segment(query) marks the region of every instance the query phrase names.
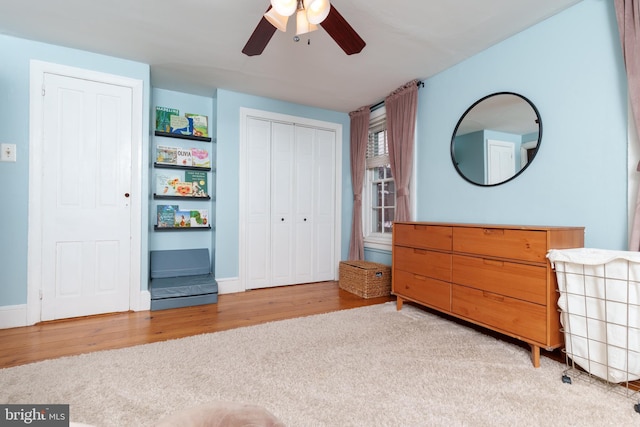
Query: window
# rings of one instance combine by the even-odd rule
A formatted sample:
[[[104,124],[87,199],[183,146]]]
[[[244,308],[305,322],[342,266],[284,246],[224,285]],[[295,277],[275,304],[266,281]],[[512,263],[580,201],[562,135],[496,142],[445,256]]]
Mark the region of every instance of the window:
[[[387,247],[391,242],[392,228],[395,212],[395,183],[391,172],[387,138],[386,117],[384,107],[373,112],[369,128],[369,133],[366,156],[366,174],[364,183],[363,216],[365,246],[372,247],[383,245]]]

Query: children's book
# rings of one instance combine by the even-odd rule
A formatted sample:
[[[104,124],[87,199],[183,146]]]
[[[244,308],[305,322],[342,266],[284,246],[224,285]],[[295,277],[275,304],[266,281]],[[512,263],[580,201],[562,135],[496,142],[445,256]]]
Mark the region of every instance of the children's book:
[[[190,223],[191,227],[205,227],[209,226],[208,213],[208,209],[199,209],[193,210],[193,208],[190,212]]]
[[[157,205],[157,227],[162,228],[175,227],[175,213],[178,209],[178,205]]]
[[[156,162],[160,164],[166,164],[177,165],[177,147],[158,145],[156,148]]]
[[[192,196],[197,197],[207,197],[208,193],[208,179],[207,172],[201,171],[193,171],[189,170],[184,172],[184,181],[192,184]]]
[[[193,119],[182,116],[174,115],[170,115],[170,133],[185,135],[193,135]]]
[[[191,211],[189,210],[180,210],[180,209],[175,211],[175,216],[174,218],[176,227],[190,227],[191,225]]]
[[[185,197],[189,197],[193,196],[193,186],[192,182],[188,182],[182,181],[180,182],[176,182],[175,186],[177,195],[180,196]]]
[[[177,165],[182,166],[192,166],[193,164],[193,159],[192,152],[191,148],[178,148],[177,151]]]
[[[177,183],[185,181],[184,172],[179,170],[175,171],[171,170],[172,171],[158,171],[156,175],[156,181],[155,194],[159,196],[176,196],[180,195],[177,188]]]
[[[198,148],[191,148],[192,156],[192,165],[198,167],[210,167],[209,154],[207,150]]]
[[[192,119],[192,130],[194,136],[204,137],[208,137],[208,117],[205,115],[196,114],[190,113],[186,113],[185,116]]]
[[[171,128],[170,119],[171,115],[179,116],[179,109],[170,108],[166,107],[156,106],[156,130],[163,132],[170,132],[170,126]]]

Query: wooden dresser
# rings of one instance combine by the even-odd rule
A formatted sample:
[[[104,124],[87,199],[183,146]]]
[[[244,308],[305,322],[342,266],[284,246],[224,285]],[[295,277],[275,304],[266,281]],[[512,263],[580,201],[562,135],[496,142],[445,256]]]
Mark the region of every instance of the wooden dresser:
[[[531,357],[534,367],[540,367],[540,347],[549,350],[560,347],[563,343],[557,306],[557,288],[555,274],[546,258],[547,250],[580,247],[584,246],[584,227],[558,227],[414,222],[394,223],[392,259],[392,293],[397,296],[397,309],[401,310],[404,300],[412,301],[523,341],[531,345]]]

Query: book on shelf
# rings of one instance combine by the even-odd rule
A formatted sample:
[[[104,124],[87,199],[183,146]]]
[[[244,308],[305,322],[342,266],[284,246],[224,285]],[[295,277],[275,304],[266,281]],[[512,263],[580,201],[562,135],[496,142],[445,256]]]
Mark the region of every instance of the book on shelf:
[[[156,189],[155,194],[161,196],[178,196],[177,188],[176,183],[184,181],[184,172],[180,171],[172,171],[165,173],[160,173],[160,172],[156,174]]]
[[[160,164],[177,165],[177,147],[158,145],[156,148],[156,162]]]
[[[195,148],[191,148],[192,156],[192,165],[198,167],[212,167],[209,159],[209,152],[205,149]]]
[[[184,135],[193,135],[193,119],[183,116],[175,115],[170,115],[170,133]]]
[[[175,227],[182,227],[182,228],[191,226],[191,211],[189,210],[177,209],[175,213],[174,219]]]
[[[193,184],[190,182],[182,181],[178,181],[175,185],[175,189],[178,196],[186,197],[190,197],[193,196]]]
[[[188,170],[184,172],[184,181],[192,184],[192,191],[191,195],[194,197],[206,197],[208,194],[208,177],[207,172],[201,171],[196,171]]]
[[[192,209],[190,212],[190,227],[205,227],[209,226],[208,213],[208,209]]]
[[[156,224],[158,228],[170,228],[175,226],[175,212],[179,209],[178,205],[157,205],[157,224]]]
[[[208,137],[208,116],[204,115],[197,114],[191,113],[186,113],[185,116],[192,119],[192,130],[194,136],[203,137]]]
[[[177,148],[177,165],[182,166],[193,166],[193,162],[192,149],[190,148]]]
[[[156,130],[163,132],[170,132],[170,126],[171,128],[170,120],[171,115],[179,116],[179,110],[177,109],[159,106],[156,106]]]

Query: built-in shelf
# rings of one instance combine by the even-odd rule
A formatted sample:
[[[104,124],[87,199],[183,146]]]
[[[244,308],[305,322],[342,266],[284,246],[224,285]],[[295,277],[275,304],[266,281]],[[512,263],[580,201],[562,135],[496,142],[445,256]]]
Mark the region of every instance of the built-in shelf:
[[[191,196],[183,196],[163,195],[159,195],[155,193],[154,194],[154,199],[159,199],[180,200],[211,200],[211,196],[207,195],[208,196],[197,196],[199,197]]]
[[[211,226],[203,227],[159,227],[156,225],[154,225],[154,230],[157,231],[200,231],[211,230]]]
[[[211,167],[186,166],[170,164],[166,164],[162,163],[154,162],[154,167],[157,168],[173,169],[192,170],[208,171],[212,171]]]
[[[164,132],[160,131],[155,131],[155,136],[168,137],[173,138],[193,140],[205,142],[211,142],[213,138],[209,137],[203,137],[191,135],[185,135],[173,133]]]

